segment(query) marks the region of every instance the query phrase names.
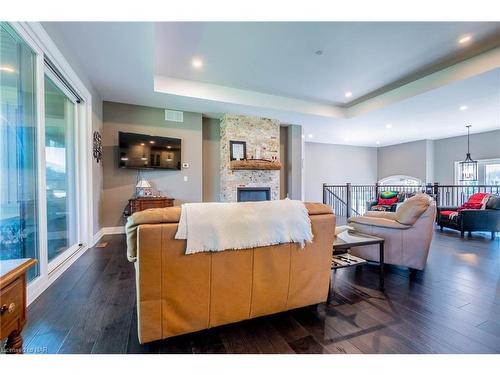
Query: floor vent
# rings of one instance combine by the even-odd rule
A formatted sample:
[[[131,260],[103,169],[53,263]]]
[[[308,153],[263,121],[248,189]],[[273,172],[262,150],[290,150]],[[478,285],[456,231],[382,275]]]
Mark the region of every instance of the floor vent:
[[[182,111],[178,111],[170,110],[166,109],[168,110],[165,110],[165,119],[166,121],[179,122],[183,122],[183,113]]]

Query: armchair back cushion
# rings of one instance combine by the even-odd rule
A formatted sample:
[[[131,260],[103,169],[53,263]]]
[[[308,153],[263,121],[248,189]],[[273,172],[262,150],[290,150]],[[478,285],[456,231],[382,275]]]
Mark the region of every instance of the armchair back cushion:
[[[430,204],[429,196],[417,195],[411,198],[410,198],[400,205],[396,213],[394,218],[398,223],[406,225],[413,225],[429,206]]]

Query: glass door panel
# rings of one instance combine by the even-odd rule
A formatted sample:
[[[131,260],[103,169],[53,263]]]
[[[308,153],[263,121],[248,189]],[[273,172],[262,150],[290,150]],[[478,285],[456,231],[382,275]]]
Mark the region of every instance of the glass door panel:
[[[46,74],[45,79],[45,146],[46,168],[47,224],[48,231],[47,235],[48,257],[49,262],[76,245],[78,240],[77,231],[76,184],[75,131],[76,105],[65,93],[57,83],[56,79],[52,79]]]
[[[33,258],[39,260],[37,200],[37,151],[36,81],[35,77],[36,67],[36,55],[31,49],[16,33],[7,23],[0,23],[0,259]],[[27,272],[29,281],[40,275],[39,262]]]

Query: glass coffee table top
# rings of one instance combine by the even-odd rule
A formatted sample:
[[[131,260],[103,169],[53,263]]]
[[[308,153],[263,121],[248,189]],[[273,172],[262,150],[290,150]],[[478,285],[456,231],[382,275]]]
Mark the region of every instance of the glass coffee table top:
[[[359,232],[355,230],[346,230],[336,235],[335,240],[333,244],[333,249],[347,249],[351,247],[357,246],[361,246],[375,244],[379,244],[385,241],[383,238],[370,235]]]

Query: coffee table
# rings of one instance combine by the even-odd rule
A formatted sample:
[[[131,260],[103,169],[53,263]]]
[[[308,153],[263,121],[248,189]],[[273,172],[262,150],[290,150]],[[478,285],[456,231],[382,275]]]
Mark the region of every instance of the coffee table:
[[[382,238],[362,233],[355,230],[346,230],[348,231],[338,234],[333,244],[333,252],[335,253],[341,250],[345,250],[345,253],[339,254],[332,254],[332,270],[342,268],[362,265],[367,263],[367,261],[361,258],[349,254],[349,249],[353,247],[363,246],[377,244],[379,245],[379,290],[384,291],[384,244],[385,240]]]

